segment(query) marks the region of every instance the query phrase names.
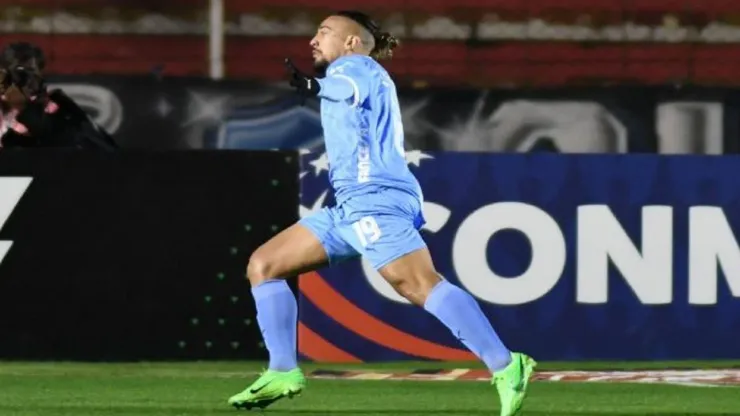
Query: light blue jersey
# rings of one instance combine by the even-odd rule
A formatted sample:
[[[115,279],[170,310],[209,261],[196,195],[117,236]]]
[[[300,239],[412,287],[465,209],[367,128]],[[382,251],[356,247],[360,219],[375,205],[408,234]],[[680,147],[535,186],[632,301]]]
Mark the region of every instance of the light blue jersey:
[[[405,157],[403,127],[395,85],[383,67],[372,58],[358,54],[339,58],[328,67],[326,77],[318,80],[320,84],[321,114],[331,184],[335,192],[336,206],[324,208],[319,212],[299,221],[321,241],[331,264],[361,255],[366,257],[377,270],[402,256],[427,246],[417,230],[424,224],[422,209],[423,197],[419,183],[409,169]]]
[[[418,182],[409,169],[405,158],[403,124],[395,85],[384,68],[372,58],[361,55],[350,55],[334,61],[327,70],[327,77],[320,80],[321,115],[326,149],[330,167],[329,176],[338,204],[358,195],[365,194],[381,188],[398,189],[419,199],[423,196]]]

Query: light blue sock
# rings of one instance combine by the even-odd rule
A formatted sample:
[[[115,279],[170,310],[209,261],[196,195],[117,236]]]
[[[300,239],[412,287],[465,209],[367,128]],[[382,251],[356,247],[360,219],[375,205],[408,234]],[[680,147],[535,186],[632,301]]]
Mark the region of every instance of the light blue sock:
[[[269,369],[277,371],[289,371],[297,368],[296,340],[297,326],[297,303],[294,295],[284,280],[268,280],[252,288],[252,293],[255,300],[257,312],[257,320],[261,330],[265,344],[269,352]]]
[[[491,372],[503,370],[511,360],[511,353],[502,342],[494,330],[475,299],[470,294],[442,279],[432,290],[425,303],[424,308],[436,317],[451,330],[454,335],[472,352],[482,360]]]

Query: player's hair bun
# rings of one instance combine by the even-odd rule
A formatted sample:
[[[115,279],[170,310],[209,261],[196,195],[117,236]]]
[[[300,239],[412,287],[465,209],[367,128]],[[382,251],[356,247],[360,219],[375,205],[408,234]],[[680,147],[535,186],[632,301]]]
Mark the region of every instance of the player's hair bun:
[[[400,43],[398,39],[394,36],[388,32],[381,32],[376,36],[375,43],[375,47],[373,51],[372,56],[377,59],[387,59],[392,58],[393,54],[393,50],[398,47]]]

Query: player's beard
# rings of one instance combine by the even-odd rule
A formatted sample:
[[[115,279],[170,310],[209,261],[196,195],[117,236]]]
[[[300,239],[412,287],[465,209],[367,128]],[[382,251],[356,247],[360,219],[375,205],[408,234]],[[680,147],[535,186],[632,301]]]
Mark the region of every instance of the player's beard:
[[[329,64],[329,62],[322,58],[320,58],[316,60],[314,60],[314,64],[313,64],[316,75],[316,76],[320,77],[324,77],[328,68]]]

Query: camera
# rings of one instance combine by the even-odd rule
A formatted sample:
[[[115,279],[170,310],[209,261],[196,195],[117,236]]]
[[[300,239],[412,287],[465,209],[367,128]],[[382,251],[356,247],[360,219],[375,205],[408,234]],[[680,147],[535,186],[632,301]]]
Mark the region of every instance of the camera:
[[[12,109],[20,110],[29,101],[46,101],[46,89],[42,73],[45,67],[46,60],[42,50],[34,45],[24,42],[18,42],[6,46],[0,54],[0,93],[6,111]]]

